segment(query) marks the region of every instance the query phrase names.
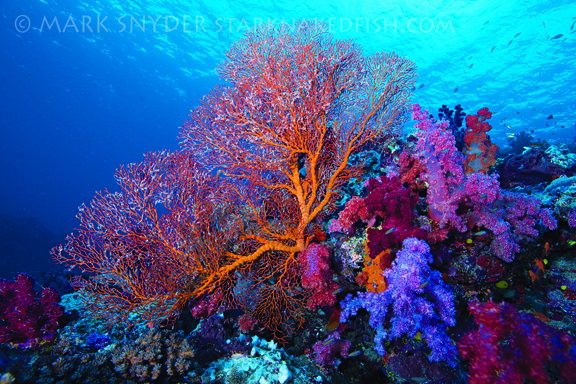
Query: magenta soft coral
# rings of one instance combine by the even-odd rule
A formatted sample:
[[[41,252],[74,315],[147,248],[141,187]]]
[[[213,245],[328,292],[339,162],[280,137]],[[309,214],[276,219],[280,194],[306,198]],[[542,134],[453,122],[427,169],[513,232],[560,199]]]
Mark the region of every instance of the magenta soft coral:
[[[497,304],[493,302],[481,303],[476,302],[469,305],[469,309],[480,329],[464,334],[458,345],[458,350],[464,359],[469,360],[469,384],[521,384],[527,379],[537,384],[553,383],[547,372],[547,368],[554,368],[564,383],[576,383],[576,338],[568,334],[548,326],[531,314],[519,313],[515,307],[507,303]]]
[[[400,246],[404,239],[411,237],[422,239],[426,238],[426,231],[414,225],[416,217],[414,210],[420,197],[411,190],[401,185],[397,177],[381,177],[369,179],[365,184],[368,194],[365,198],[353,197],[346,205],[344,210],[340,212],[338,219],[332,221],[329,227],[330,231],[351,232],[356,222],[361,221],[368,225],[368,246],[370,253],[370,257],[374,258],[387,249],[396,246]]]
[[[370,222],[374,216],[368,213],[364,199],[358,196],[353,196],[346,204],[344,209],[339,214],[338,219],[333,219],[328,226],[329,232],[342,232],[346,233],[352,231],[354,224],[361,219],[364,222]]]
[[[339,360],[337,356],[339,355],[343,358],[348,358],[348,350],[351,344],[349,341],[344,341],[340,339],[340,335],[338,331],[335,331],[327,337],[326,341],[319,341],[313,345],[313,347],[315,354],[315,361],[319,364],[325,367],[333,367],[339,365]]]
[[[330,306],[335,304],[335,297],[333,293],[339,286],[332,281],[333,272],[329,265],[329,255],[328,248],[319,244],[311,244],[305,251],[300,253],[298,258],[299,264],[299,270],[303,287],[311,291],[312,295],[308,302],[308,309],[315,309],[321,306]]]
[[[387,249],[401,246],[403,240],[412,237],[422,239],[426,239],[426,231],[414,225],[414,220],[416,219],[415,210],[416,205],[420,197],[411,191],[413,190],[403,187],[396,177],[392,178],[370,179],[367,184],[368,195],[365,199],[367,210],[378,219],[376,223],[381,224],[377,227],[367,229],[368,241],[368,246],[370,253],[370,257],[374,258]]]
[[[34,290],[34,279],[23,273],[19,273],[14,282],[0,279],[0,344],[6,344],[12,348],[29,349],[42,347],[55,340],[57,336],[58,322],[64,313],[63,308],[58,304],[61,296],[51,287],[43,288],[40,294]]]

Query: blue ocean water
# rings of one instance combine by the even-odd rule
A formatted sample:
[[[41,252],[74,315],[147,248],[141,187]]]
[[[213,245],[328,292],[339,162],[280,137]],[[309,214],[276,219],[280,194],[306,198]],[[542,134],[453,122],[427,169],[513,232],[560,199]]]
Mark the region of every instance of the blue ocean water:
[[[76,226],[75,214],[79,205],[90,200],[99,189],[115,190],[113,172],[121,164],[140,161],[146,151],[177,148],[178,129],[197,102],[219,81],[214,70],[232,42],[238,40],[249,27],[270,21],[291,23],[300,18],[323,20],[338,39],[354,39],[368,54],[380,51],[394,51],[417,63],[419,76],[413,100],[433,111],[443,104],[461,104],[471,114],[485,105],[494,112],[492,138],[497,145],[506,145],[505,132],[527,130],[550,142],[574,141],[576,117],[574,88],[576,49],[576,4],[572,1],[415,1],[302,2],[284,1],[152,1],[140,2],[96,1],[4,0],[0,12],[0,133],[0,163],[2,186],[0,190],[0,277],[12,278],[17,270],[35,271],[54,268],[47,251]]]

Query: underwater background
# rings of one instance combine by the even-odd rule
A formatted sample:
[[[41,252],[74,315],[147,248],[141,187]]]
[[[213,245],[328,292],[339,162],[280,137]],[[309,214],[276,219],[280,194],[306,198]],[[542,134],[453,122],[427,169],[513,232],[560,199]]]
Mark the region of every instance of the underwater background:
[[[11,278],[18,269],[34,270],[40,264],[50,269],[48,250],[76,225],[76,208],[93,197],[95,191],[116,188],[112,173],[121,164],[141,161],[144,152],[177,148],[178,129],[198,102],[219,81],[214,70],[232,43],[256,23],[300,19],[326,20],[337,39],[352,39],[363,47],[365,54],[391,50],[417,63],[418,81],[412,100],[429,109],[460,104],[469,112],[487,105],[494,113],[492,140],[498,145],[505,144],[507,124],[519,131],[534,129],[534,136],[551,141],[574,141],[576,96],[572,84],[576,46],[573,24],[576,6],[572,1],[483,1],[463,2],[419,1],[326,3],[273,2],[163,1],[142,3],[41,1],[36,2],[8,0],[2,6],[0,79],[2,84],[0,155],[4,187],[0,189],[0,208],[3,251],[1,277]]]
[[[225,59],[230,46],[259,24],[315,20],[326,23],[331,34],[338,40],[354,40],[366,57],[380,51],[395,52],[418,66],[411,100],[435,115],[442,104],[452,108],[459,103],[469,116],[486,106],[492,111],[490,138],[505,155],[511,139],[523,131],[530,133],[536,143],[546,142],[546,146],[565,143],[573,154],[576,137],[576,94],[574,89],[576,50],[576,4],[572,1],[388,1],[310,2],[288,1],[147,1],[143,2],[97,1],[3,0],[0,11],[0,163],[2,186],[0,190],[0,278],[13,280],[18,272],[26,272],[40,282],[45,273],[64,270],[51,259],[50,250],[65,241],[66,235],[78,227],[77,208],[92,199],[98,190],[119,191],[113,172],[121,165],[143,161],[145,152],[178,149],[180,131],[189,114],[215,85],[224,84],[214,69]],[[275,352],[277,345],[256,339],[254,348]],[[407,133],[415,126],[410,118],[403,128]],[[147,338],[159,338],[162,331]],[[332,337],[325,345],[335,345]]]

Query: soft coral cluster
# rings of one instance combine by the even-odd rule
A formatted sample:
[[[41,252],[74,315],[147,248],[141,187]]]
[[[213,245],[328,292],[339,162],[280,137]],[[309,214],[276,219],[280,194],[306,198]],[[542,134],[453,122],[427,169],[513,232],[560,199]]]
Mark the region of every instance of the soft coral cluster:
[[[332,293],[339,287],[332,280],[333,271],[331,269],[329,263],[329,255],[328,248],[319,244],[311,244],[304,252],[300,253],[298,258],[299,264],[299,271],[301,276],[302,286],[313,293],[308,302],[308,309],[316,309],[317,307],[326,305],[330,306],[335,303],[335,297]]]
[[[356,222],[361,221],[367,224],[368,246],[370,258],[375,258],[387,249],[397,246],[406,238],[413,237],[422,239],[426,237],[426,231],[414,225],[416,204],[420,198],[412,190],[402,186],[396,177],[390,178],[371,178],[364,184],[368,194],[365,198],[353,197],[346,205],[345,209],[341,211],[338,219],[331,222],[329,227],[330,231],[338,231],[349,232],[353,229]]]
[[[430,361],[437,361],[444,360],[454,367],[455,361],[456,349],[445,330],[446,326],[453,326],[455,322],[454,296],[449,286],[442,281],[442,275],[437,271],[433,271],[429,265],[433,260],[429,247],[424,241],[412,238],[403,241],[404,248],[398,254],[391,269],[387,269],[383,274],[390,286],[382,293],[360,292],[356,298],[349,294],[342,302],[341,322],[346,322],[349,317],[356,315],[359,309],[363,308],[370,312],[369,324],[376,330],[375,349],[381,355],[385,355],[384,342],[387,338],[391,340],[406,335],[413,338],[419,330],[425,338],[432,351]],[[387,330],[387,318],[391,318],[391,329]],[[388,316],[391,307],[392,315]]]
[[[60,320],[64,313],[63,308],[59,305],[60,297],[57,291],[50,287],[43,288],[40,294],[34,291],[34,278],[20,272],[14,282],[0,279],[0,343],[7,344],[13,348],[28,349],[41,347],[52,342],[56,339]]]
[[[490,167],[495,166],[497,146],[491,142],[490,138],[486,133],[493,128],[487,121],[493,114],[485,107],[478,111],[478,115],[470,115],[466,116],[466,123],[467,127],[464,139],[466,144],[464,165],[466,173],[478,172],[487,173]]]
[[[519,248],[517,240],[528,240],[538,235],[537,225],[540,220],[548,229],[556,229],[556,223],[549,210],[540,208],[538,200],[528,195],[517,193],[505,193],[501,190],[496,175],[488,175],[478,172],[465,175],[462,155],[457,151],[452,133],[447,129],[447,121],[433,122],[426,111],[422,111],[419,105],[413,105],[413,118],[418,121],[415,126],[419,129],[417,151],[426,168],[426,172],[422,177],[428,182],[427,199],[429,210],[429,216],[435,223],[431,228],[430,240],[444,240],[452,228],[460,232],[465,232],[475,227],[489,229],[493,234],[491,249],[494,255],[508,262],[512,261]]]
[[[349,341],[341,340],[339,332],[336,331],[330,334],[326,340],[317,342],[312,346],[315,353],[315,361],[319,364],[326,367],[333,367],[338,365],[340,361],[337,357],[339,355],[343,358],[348,358],[348,350],[351,344]]]
[[[522,314],[510,304],[497,304],[493,302],[481,303],[470,303],[469,309],[474,316],[479,329],[468,333],[461,338],[457,349],[464,359],[470,360],[469,371],[469,384],[491,383],[498,384],[521,384],[526,379],[538,384],[544,384],[553,382],[547,373],[547,366],[554,367],[561,378],[567,383],[576,383],[576,338],[566,333],[561,332],[543,323],[530,314]]]

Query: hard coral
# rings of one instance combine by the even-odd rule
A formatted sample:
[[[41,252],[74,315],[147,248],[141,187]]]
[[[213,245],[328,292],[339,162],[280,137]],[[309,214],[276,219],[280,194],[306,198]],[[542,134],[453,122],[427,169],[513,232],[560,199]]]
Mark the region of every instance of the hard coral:
[[[520,185],[532,185],[550,181],[565,174],[565,170],[559,165],[553,163],[549,154],[542,148],[533,148],[521,154],[511,154],[498,164],[497,170],[500,175],[500,182],[503,188],[509,188]]]
[[[116,346],[111,350],[111,360],[115,367],[115,371],[127,379],[135,379],[139,381],[162,380],[172,376],[181,377],[188,372],[194,359],[195,353],[190,342],[179,333],[154,329],[141,334],[136,340]]]

